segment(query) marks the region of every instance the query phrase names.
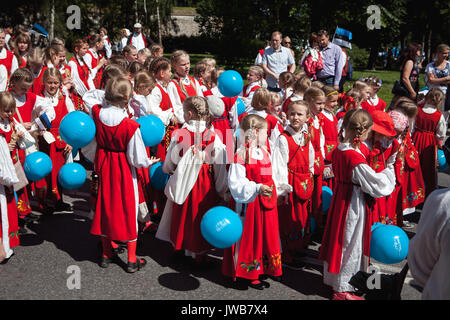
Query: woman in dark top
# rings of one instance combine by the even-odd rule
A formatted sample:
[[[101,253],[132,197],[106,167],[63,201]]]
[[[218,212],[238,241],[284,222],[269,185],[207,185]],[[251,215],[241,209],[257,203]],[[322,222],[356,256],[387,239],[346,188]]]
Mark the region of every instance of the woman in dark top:
[[[421,67],[421,63],[417,63],[419,58],[421,54],[421,45],[416,43],[410,43],[404,51],[403,51],[401,60],[402,64],[400,74],[400,80],[403,86],[407,90],[406,96],[414,100],[416,100],[419,89],[419,78]],[[396,101],[400,97],[397,93],[393,100]]]

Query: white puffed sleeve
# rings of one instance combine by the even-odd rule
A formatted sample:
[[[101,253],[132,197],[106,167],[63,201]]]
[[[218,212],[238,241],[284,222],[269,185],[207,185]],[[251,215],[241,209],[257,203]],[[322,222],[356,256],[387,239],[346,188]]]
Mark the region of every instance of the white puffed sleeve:
[[[447,123],[445,120],[444,115],[441,115],[441,116],[436,128],[436,138],[441,141],[444,142],[446,137],[447,131]]]
[[[36,96],[36,100],[32,113],[32,121],[44,113],[46,114],[50,122],[54,120],[56,117],[55,111],[51,103],[51,100],[47,98],[39,96]]]
[[[4,65],[0,65],[0,92],[2,92],[6,90],[7,86],[8,79],[8,75],[6,67]]]
[[[19,181],[12,161],[8,145],[4,136],[0,134],[0,185],[11,186]]]
[[[130,99],[129,103],[129,106],[133,111],[136,118],[142,117],[142,116],[146,115],[148,108],[148,102],[145,96],[141,95],[135,95]]]
[[[140,129],[138,128],[130,140],[127,146],[127,153],[126,151],[128,161],[131,165],[139,169],[144,167],[145,169],[151,165],[151,162],[147,155],[146,149],[143,140]]]
[[[150,95],[147,96],[148,106],[147,114],[150,114],[155,115],[160,118],[163,122],[165,126],[168,126],[173,116],[173,111],[170,109],[164,111],[160,108],[160,104],[162,100],[162,95],[160,89],[156,86],[155,86]]]
[[[238,203],[250,203],[254,201],[258,195],[261,185],[249,180],[246,176],[246,170],[244,166],[235,162],[230,165],[228,176],[228,183],[230,192],[234,199]]]
[[[68,64],[70,66],[71,70],[71,78],[73,81],[75,88],[76,91],[79,96],[83,97],[86,92],[90,90],[87,88],[81,79],[78,73],[78,69],[77,64],[73,61],[69,61]]]
[[[380,173],[376,173],[369,165],[363,163],[354,167],[352,173],[352,182],[360,186],[362,191],[366,193],[375,198],[384,197],[390,195],[394,191],[395,185],[395,173],[392,165],[390,165]]]
[[[215,181],[215,188],[219,195],[224,196],[228,189],[227,178],[228,173],[227,170],[227,164],[228,162],[227,157],[226,146],[222,143],[220,139],[214,139],[214,163],[213,165]]]
[[[280,135],[276,142],[275,147],[273,150],[272,157],[273,179],[276,187],[278,196],[285,196],[287,192],[292,192],[292,186],[290,191],[285,188],[281,186],[289,185],[288,176],[288,172],[289,150],[288,143],[286,139],[283,135]]]
[[[172,103],[173,108],[173,112],[177,118],[180,124],[184,124],[185,123],[184,116],[183,104],[179,95],[178,92],[176,85],[172,81],[168,84],[167,91],[170,99]]]

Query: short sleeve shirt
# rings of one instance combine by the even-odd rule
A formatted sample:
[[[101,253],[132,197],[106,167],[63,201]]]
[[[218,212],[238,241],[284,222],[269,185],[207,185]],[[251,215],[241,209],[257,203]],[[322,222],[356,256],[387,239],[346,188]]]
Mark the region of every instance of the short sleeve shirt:
[[[445,68],[441,70],[437,69],[435,64],[434,62],[430,63],[426,66],[425,75],[425,81],[428,85],[430,89],[433,88],[437,88],[441,89],[444,93],[445,94],[447,90],[447,85],[437,85],[439,84],[432,85],[428,83],[428,74],[432,72],[437,79],[446,77],[450,75],[450,63],[448,60],[445,67]]]
[[[264,50],[264,53],[262,59],[262,64],[266,64],[269,69],[273,72],[278,75],[287,70],[287,66],[295,63],[294,58],[288,48],[281,46],[279,50],[275,51],[273,47],[271,46]],[[269,87],[278,88],[278,83],[277,79],[267,74],[266,80]]]

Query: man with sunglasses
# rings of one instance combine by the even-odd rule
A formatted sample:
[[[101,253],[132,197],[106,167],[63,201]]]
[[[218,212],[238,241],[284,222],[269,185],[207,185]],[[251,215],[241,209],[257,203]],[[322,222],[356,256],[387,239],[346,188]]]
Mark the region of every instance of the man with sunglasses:
[[[285,36],[282,41],[282,46],[290,49],[291,53],[295,60],[295,53],[293,49],[291,47],[292,43],[291,39],[287,36]],[[288,69],[287,71],[289,71]]]

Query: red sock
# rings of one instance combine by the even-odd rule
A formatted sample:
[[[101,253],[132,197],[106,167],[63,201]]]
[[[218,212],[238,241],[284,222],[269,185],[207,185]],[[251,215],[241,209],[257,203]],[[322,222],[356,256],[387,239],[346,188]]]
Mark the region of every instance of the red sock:
[[[101,237],[102,246],[103,250],[103,257],[107,258],[111,258],[113,254],[112,255],[112,250],[111,243],[112,241],[106,237]]]
[[[137,240],[133,241],[131,241],[127,243],[128,255],[128,262],[136,263],[137,260],[136,255]]]

